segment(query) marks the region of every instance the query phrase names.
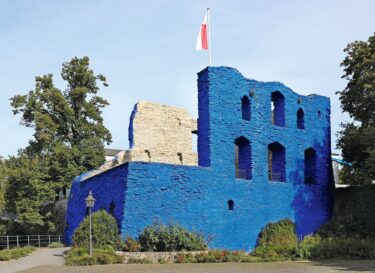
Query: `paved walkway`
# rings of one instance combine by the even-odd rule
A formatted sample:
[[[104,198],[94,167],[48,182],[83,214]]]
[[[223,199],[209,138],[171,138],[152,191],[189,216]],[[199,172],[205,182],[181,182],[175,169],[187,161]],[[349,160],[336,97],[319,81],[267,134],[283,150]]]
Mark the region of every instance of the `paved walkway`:
[[[51,265],[62,266],[64,263],[64,259],[62,255],[64,251],[68,250],[70,248],[40,248],[33,252],[29,255],[25,257],[15,260],[0,262],[0,273],[11,273],[20,271],[43,265]]]
[[[212,264],[162,264],[154,265],[150,264],[142,265],[112,265],[90,266],[73,267],[63,266],[43,266],[35,267],[23,272],[32,273],[196,273],[283,273],[355,273],[364,272],[366,273],[375,272],[375,261],[325,261],[321,262],[293,262],[271,263],[256,263],[248,264],[234,263]]]

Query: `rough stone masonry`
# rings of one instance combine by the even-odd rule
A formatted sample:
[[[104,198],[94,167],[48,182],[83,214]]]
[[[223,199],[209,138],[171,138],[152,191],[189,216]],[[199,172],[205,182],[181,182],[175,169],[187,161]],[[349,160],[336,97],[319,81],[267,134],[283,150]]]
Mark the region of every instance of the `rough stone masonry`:
[[[209,67],[198,73],[198,123],[183,110],[168,106],[145,102],[140,102],[135,106],[130,118],[129,133],[130,149],[121,153],[98,169],[81,175],[74,180],[68,204],[65,233],[65,243],[70,244],[73,233],[86,215],[85,198],[91,190],[96,200],[94,211],[104,209],[113,214],[117,221],[122,237],[137,237],[144,228],[156,221],[166,223],[178,223],[191,230],[198,231],[211,238],[210,247],[224,249],[249,250],[255,247],[259,232],[267,223],[287,218],[296,223],[297,234],[301,237],[314,232],[330,218],[332,209],[332,193],[333,183],[330,156],[330,103],[328,98],[317,95],[301,96],[279,82],[261,82],[243,77],[236,69],[228,67]],[[198,133],[198,159],[192,149],[192,133]]]

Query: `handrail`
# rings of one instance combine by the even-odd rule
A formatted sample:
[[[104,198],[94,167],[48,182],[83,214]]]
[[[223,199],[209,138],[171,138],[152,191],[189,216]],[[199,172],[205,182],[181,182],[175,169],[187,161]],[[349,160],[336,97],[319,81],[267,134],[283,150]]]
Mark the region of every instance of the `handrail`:
[[[48,246],[52,243],[56,242],[57,243],[62,243],[62,235],[1,235],[0,238],[0,249],[9,249],[13,247],[31,246],[38,247],[44,247]]]

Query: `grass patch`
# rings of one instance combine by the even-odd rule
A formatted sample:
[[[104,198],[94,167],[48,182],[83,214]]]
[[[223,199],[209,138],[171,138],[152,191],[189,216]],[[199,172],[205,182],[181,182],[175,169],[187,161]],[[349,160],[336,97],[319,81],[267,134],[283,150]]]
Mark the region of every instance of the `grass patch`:
[[[54,242],[48,245],[50,246],[47,247],[52,248],[60,248],[64,247],[64,244],[59,242]]]
[[[87,249],[81,248],[74,248],[69,251],[65,261],[65,265],[76,266],[94,265],[99,264],[118,264],[123,263],[123,258],[117,255],[113,249],[93,249],[93,255],[91,258]]]
[[[2,250],[0,252],[0,261],[7,261],[13,259],[18,259],[25,256],[29,255],[31,252],[35,250],[35,248],[33,247],[20,247],[22,248],[18,248]]]

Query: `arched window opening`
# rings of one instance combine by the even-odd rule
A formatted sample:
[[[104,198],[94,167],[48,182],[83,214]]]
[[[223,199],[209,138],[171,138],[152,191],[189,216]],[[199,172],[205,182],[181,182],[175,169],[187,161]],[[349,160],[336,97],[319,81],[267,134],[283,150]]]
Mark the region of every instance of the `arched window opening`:
[[[251,148],[249,140],[244,137],[240,137],[235,140],[235,174],[236,178],[241,179],[247,179],[247,180],[251,179],[252,173],[252,165],[251,152]]]
[[[232,200],[228,200],[228,210],[234,210],[234,201]]]
[[[275,181],[282,182],[286,181],[286,170],[285,149],[280,143],[276,142],[273,143],[268,145],[268,162],[269,180],[271,181]]]
[[[278,92],[273,92],[271,95],[271,118],[272,124],[279,126],[285,127],[285,106],[284,97],[281,93],[277,91]]]
[[[300,129],[305,129],[304,118],[304,111],[300,108],[297,112],[297,128]]]
[[[114,217],[115,205],[114,201],[113,200],[110,204],[109,209],[109,214],[113,215]]]
[[[244,96],[241,101],[242,108],[242,119],[245,120],[249,121],[251,118],[251,103],[248,97],[246,96]]]
[[[308,148],[310,149],[306,149],[304,153],[304,163],[305,167],[304,172],[304,180],[305,184],[315,184],[316,182],[316,172],[317,158],[315,150],[312,148]]]

